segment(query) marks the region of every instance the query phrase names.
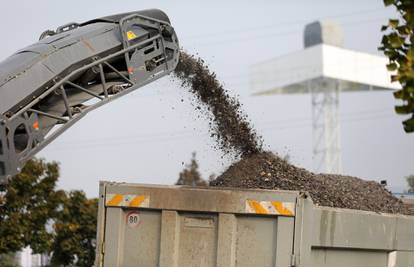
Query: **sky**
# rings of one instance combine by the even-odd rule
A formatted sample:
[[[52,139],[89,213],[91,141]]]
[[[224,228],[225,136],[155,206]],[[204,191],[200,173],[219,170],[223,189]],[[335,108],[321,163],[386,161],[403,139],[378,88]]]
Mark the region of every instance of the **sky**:
[[[189,52],[197,54],[206,61],[232,95],[237,95],[252,123],[265,140],[266,148],[283,156],[288,154],[292,163],[313,170],[312,154],[311,100],[309,95],[294,95],[252,96],[249,90],[249,67],[256,63],[303,49],[303,29],[306,24],[318,20],[329,20],[337,22],[344,30],[344,48],[380,55],[378,48],[381,38],[380,26],[397,13],[391,8],[385,8],[380,0],[358,0],[339,1],[335,0],[291,1],[259,0],[253,1],[186,1],[143,1],[73,0],[67,2],[47,0],[35,1],[14,0],[3,3],[0,12],[0,27],[3,40],[0,44],[0,61],[16,51],[35,42],[44,30],[53,29],[72,21],[81,22],[98,17],[119,13],[158,7],[167,13],[178,35],[181,46]],[[208,120],[194,110],[194,99],[168,76],[142,88],[89,114],[41,152],[39,156],[51,161],[59,161],[61,168],[59,187],[68,190],[83,190],[91,197],[98,195],[99,180],[126,182],[160,184],[174,184],[183,165],[189,161],[194,150],[197,154],[201,172],[205,177],[222,172],[235,160],[214,149],[214,141],[210,139],[208,132]],[[369,180],[387,180],[391,191],[400,192],[407,188],[403,177],[414,173],[412,153],[414,149],[414,134],[409,135],[402,132],[401,121],[405,118],[394,114],[393,108],[396,103],[391,92],[341,93],[340,102],[342,155],[343,173]]]

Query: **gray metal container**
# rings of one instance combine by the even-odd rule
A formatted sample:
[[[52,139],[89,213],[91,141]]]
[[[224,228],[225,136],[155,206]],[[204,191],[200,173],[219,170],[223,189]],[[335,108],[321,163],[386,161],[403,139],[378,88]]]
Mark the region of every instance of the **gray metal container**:
[[[207,188],[198,188],[102,182],[100,186],[100,198],[98,224],[96,266],[119,267],[157,266],[164,267],[209,266],[232,267],[268,266],[277,267],[410,267],[414,266],[414,216],[376,214],[378,213],[315,206],[310,198],[305,194],[292,191],[254,190]]]

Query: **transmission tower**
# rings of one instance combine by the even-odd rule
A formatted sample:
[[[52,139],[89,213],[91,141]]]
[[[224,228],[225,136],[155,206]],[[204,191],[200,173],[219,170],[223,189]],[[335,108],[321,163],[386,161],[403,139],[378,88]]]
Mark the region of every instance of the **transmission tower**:
[[[311,94],[312,108],[313,152],[313,164],[316,171],[321,171],[323,170],[328,173],[342,173],[341,147],[340,134],[339,104],[340,82],[321,78],[308,82],[308,89]]]

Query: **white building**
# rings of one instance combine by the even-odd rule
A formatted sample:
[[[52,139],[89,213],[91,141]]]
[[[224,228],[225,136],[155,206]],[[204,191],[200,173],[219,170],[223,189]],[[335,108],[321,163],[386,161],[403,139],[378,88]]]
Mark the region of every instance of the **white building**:
[[[391,83],[390,74],[386,68],[388,58],[342,48],[343,38],[341,27],[331,22],[315,22],[305,26],[304,37],[304,49],[293,53],[268,60],[251,66],[250,71],[250,90],[253,95],[291,94],[304,93],[310,93],[312,102],[313,136],[313,155],[315,171],[322,171],[330,173],[341,173],[342,169],[339,112],[338,114],[339,92],[358,91],[391,90],[400,88],[399,83]]]

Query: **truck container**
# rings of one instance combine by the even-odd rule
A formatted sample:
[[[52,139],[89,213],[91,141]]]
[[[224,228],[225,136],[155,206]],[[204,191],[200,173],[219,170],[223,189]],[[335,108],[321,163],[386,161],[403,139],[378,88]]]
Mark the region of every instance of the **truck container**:
[[[100,189],[96,259],[95,267],[150,267],[154,266],[167,267],[207,267],[211,266],[228,267],[309,267],[414,267],[414,216],[382,214],[372,212],[316,206],[307,193],[292,191],[257,190],[205,187],[162,186],[154,185],[101,182]]]

